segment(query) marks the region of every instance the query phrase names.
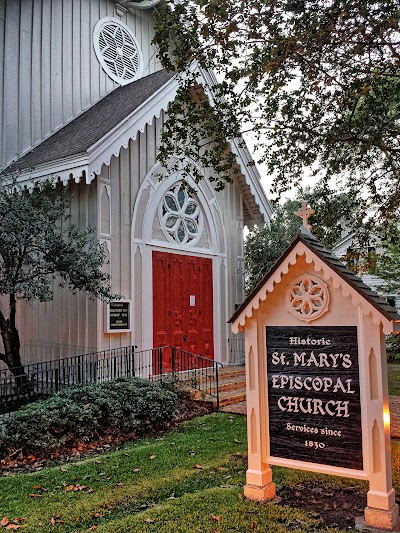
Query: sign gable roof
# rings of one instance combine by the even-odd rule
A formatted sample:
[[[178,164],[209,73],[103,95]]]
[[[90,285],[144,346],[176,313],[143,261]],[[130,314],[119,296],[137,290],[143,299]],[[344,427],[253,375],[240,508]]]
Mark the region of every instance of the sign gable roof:
[[[392,322],[400,322],[400,316],[396,310],[352,272],[340,261],[321,245],[312,235],[300,234],[295,238],[282,255],[263,278],[257,285],[230,319],[229,322],[233,324],[238,331],[244,324],[246,317],[250,317],[254,309],[258,308],[260,301],[266,299],[266,293],[272,291],[275,284],[280,283],[282,276],[288,272],[289,266],[295,264],[297,257],[306,253],[308,249],[314,256],[306,258],[307,262],[318,260],[331,269],[347,286],[346,295],[349,288],[359,296],[359,300],[366,302],[379,313],[377,314],[385,321]],[[322,265],[318,265],[319,269]]]

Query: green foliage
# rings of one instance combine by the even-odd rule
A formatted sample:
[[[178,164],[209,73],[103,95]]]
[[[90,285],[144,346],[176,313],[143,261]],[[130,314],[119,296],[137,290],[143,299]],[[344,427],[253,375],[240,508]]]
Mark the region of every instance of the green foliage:
[[[64,187],[54,187],[50,181],[38,183],[33,190],[29,191],[14,183],[0,186],[0,294],[9,298],[8,313],[0,310],[0,330],[4,346],[4,352],[0,357],[10,368],[21,367],[19,334],[16,325],[16,300],[36,300],[44,302],[52,299],[54,286],[58,284],[67,286],[72,292],[84,291],[102,300],[109,300],[119,297],[111,292],[110,276],[102,270],[105,254],[92,228],[80,230],[70,222],[68,212],[70,201]]]
[[[80,438],[88,441],[105,431],[111,430],[124,433],[142,432],[147,428],[156,429],[171,421],[177,412],[177,396],[174,392],[166,390],[159,384],[135,378],[131,380],[126,378],[122,378],[106,383],[82,385],[63,390],[49,399],[33,403],[15,412],[5,424],[1,445],[5,448],[22,448],[26,451],[36,451],[42,449],[55,449],[65,444],[70,444]]]
[[[375,270],[376,275],[387,282],[381,288],[382,291],[387,294],[400,294],[400,230],[397,224],[397,221],[393,221],[383,234],[383,240],[381,244],[381,249],[377,257],[377,262]]]
[[[270,226],[266,225],[260,228],[257,227],[246,236],[244,251],[245,259],[245,287],[246,295],[260,281],[282,254],[287,247],[299,232],[300,224],[300,220],[294,213],[301,205],[300,201],[293,201],[289,200],[282,206],[278,206],[275,210]]]
[[[53,298],[53,280],[59,279],[73,291],[83,290],[105,300],[112,298],[109,275],[101,271],[105,258],[104,250],[98,243],[93,229],[81,230],[69,222],[67,212],[70,206],[70,201],[63,187],[55,187],[48,181],[37,185],[31,192],[13,184],[0,186],[0,294],[5,295],[13,294],[17,299],[47,301]]]
[[[299,232],[301,220],[295,213],[301,206],[302,201],[306,201],[308,205],[315,209],[316,213],[310,217],[309,221],[312,226],[312,232],[315,236],[326,248],[331,249],[340,238],[345,228],[355,233],[355,238],[362,238],[363,225],[362,221],[365,214],[363,203],[346,194],[335,192],[324,184],[320,183],[313,189],[308,188],[297,192],[296,199],[287,201],[283,204],[276,207],[270,226],[266,225],[261,228],[257,228],[249,233],[245,242],[245,267],[246,271],[245,282],[246,293],[250,292],[253,287],[260,281],[282,254]]]
[[[196,158],[202,167],[214,167],[220,184],[231,179],[228,142],[237,138],[239,131],[251,132],[262,162],[274,178],[273,190],[279,194],[298,184],[305,171],[327,178],[340,177],[343,189],[360,198],[365,191],[383,219],[399,213],[400,197],[399,137],[400,99],[400,76],[399,72],[400,44],[398,38],[400,14],[397,0],[340,0],[295,1],[291,0],[240,1],[232,0],[167,0],[159,13],[154,40],[162,64],[168,69],[180,73],[180,87],[171,117],[167,121],[160,159],[167,166],[172,154],[177,155],[180,165],[190,174],[190,158]],[[217,77],[205,73],[202,98],[195,82],[210,68]]]
[[[399,359],[400,357],[400,335],[398,334],[391,334],[386,337],[386,351],[389,361],[395,361]],[[390,371],[389,369],[389,373],[390,375]]]

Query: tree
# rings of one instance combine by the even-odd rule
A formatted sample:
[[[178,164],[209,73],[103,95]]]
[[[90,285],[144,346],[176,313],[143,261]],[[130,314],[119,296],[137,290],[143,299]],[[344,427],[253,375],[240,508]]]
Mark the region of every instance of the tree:
[[[247,295],[255,286],[260,281],[281,255],[285,249],[299,232],[300,220],[294,213],[302,204],[298,201],[289,200],[282,206],[278,206],[275,211],[271,221],[270,226],[257,227],[246,236],[244,250],[245,264],[245,291]]]
[[[47,181],[36,185],[31,192],[14,184],[0,186],[0,294],[5,298],[7,310],[0,309],[0,333],[3,341],[4,353],[0,353],[0,359],[5,362],[14,374],[21,374],[20,339],[16,324],[17,300],[37,300],[43,302],[53,299],[53,281],[66,286],[73,291],[84,291],[105,301],[118,296],[111,294],[110,276],[101,270],[105,259],[104,251],[96,239],[93,230],[89,229],[82,231],[69,222],[67,212],[70,203],[63,189],[53,187],[52,183]]]
[[[400,294],[400,230],[397,223],[392,221],[388,229],[383,233],[382,237],[381,248],[377,256],[375,272],[377,276],[386,281],[385,285],[379,288],[386,294]]]
[[[336,192],[323,185],[318,185],[313,189],[308,188],[297,190],[296,200],[289,200],[276,208],[270,226],[266,225],[261,228],[257,228],[248,234],[245,241],[245,288],[247,294],[258,283],[278,259],[299,232],[301,220],[295,213],[300,208],[302,201],[306,201],[316,212],[310,218],[313,234],[326,248],[331,249],[342,236],[343,231],[351,231],[357,244],[363,240],[365,227],[363,223],[365,216],[365,205],[345,194]]]
[[[167,166],[173,154],[175,168],[179,165],[186,175],[193,175],[192,159],[197,159],[202,166],[214,168],[217,186],[221,187],[232,178],[232,157],[228,142],[245,132],[252,132],[260,158],[274,178],[273,190],[278,194],[298,185],[305,171],[328,181],[333,177],[341,177],[341,191],[357,197],[369,197],[370,207],[377,208],[383,220],[399,213],[400,199],[400,44],[399,29],[400,13],[398,0],[181,0],[167,0],[159,15],[154,41],[163,67],[181,73],[177,98],[171,107],[163,135],[163,148],[158,158]],[[208,76],[203,88],[196,85],[200,70],[212,69],[217,77]],[[195,180],[201,179],[201,172],[194,170]]]

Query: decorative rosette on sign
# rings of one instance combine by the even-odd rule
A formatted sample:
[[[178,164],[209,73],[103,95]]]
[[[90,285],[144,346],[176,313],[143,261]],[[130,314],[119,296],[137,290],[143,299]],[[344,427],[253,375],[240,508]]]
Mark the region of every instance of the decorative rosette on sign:
[[[319,278],[313,275],[307,273],[294,279],[289,286],[287,293],[287,302],[289,311],[298,319],[304,321],[309,322],[318,318],[328,310],[329,296],[327,285]]]

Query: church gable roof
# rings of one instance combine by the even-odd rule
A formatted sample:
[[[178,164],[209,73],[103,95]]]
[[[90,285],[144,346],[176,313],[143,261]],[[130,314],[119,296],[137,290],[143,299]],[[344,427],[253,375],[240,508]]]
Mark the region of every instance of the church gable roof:
[[[361,304],[365,302],[378,312],[379,317],[389,322],[400,322],[400,316],[397,311],[344,265],[337,257],[333,256],[331,252],[327,250],[312,236],[300,234],[294,240],[233,315],[229,321],[238,332],[244,324],[247,317],[252,316],[253,311],[258,308],[260,301],[265,300],[268,292],[272,292],[275,285],[281,282],[282,276],[288,272],[290,265],[294,265],[298,257],[305,254],[307,263],[314,262],[317,266],[316,270],[323,270],[326,265],[330,271],[326,276],[331,277],[332,272],[340,277],[343,292],[345,296],[351,295],[353,299]]]
[[[159,117],[162,111],[167,111],[169,103],[175,98],[178,83],[173,73],[168,73],[163,69],[150,75],[116,89],[83,113],[63,127],[1,172],[0,176],[15,175],[19,183],[31,188],[37,179],[56,178],[65,184],[72,179],[78,182],[83,178],[88,184],[100,173],[103,165],[109,165],[112,157],[117,157],[122,147],[126,148],[130,140],[135,140],[139,131],[143,131],[147,124],[151,124],[155,116]],[[247,149],[234,140],[231,144],[231,149],[235,153],[242,175],[238,177],[238,182],[243,192],[244,223],[250,225],[254,223],[261,224],[270,220],[272,214],[272,210],[260,182],[260,176],[255,167],[248,163],[253,160]],[[208,74],[201,71],[200,76],[206,79]]]
[[[1,173],[5,175],[26,171],[32,174],[39,167],[51,162],[65,160],[69,162],[72,157],[88,152],[97,143],[134,113],[174,76],[162,69],[135,82],[120,87],[110,93],[104,98],[63,127],[8,167]],[[155,116],[153,111],[151,119]]]

